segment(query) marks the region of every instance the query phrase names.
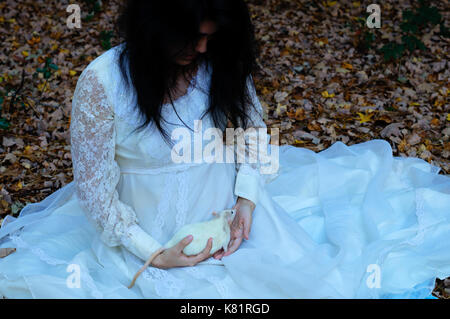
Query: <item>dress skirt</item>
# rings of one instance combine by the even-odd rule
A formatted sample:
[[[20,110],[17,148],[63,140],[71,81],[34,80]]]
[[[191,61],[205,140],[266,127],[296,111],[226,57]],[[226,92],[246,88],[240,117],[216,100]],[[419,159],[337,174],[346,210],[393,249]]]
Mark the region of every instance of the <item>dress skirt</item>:
[[[0,248],[17,248],[14,252],[0,260],[0,297],[13,298],[252,298],[427,298],[433,290],[436,278],[450,277],[450,177],[438,174],[440,169],[419,158],[394,157],[389,142],[377,139],[349,146],[339,141],[321,152],[285,145],[279,147],[280,166],[277,177],[261,181],[259,188],[259,201],[254,211],[249,240],[244,240],[236,252],[219,260],[211,258],[191,267],[180,267],[164,270],[149,266],[141,275],[132,289],[128,289],[131,279],[145,262],[121,246],[109,247],[102,242],[97,231],[87,218],[76,197],[74,182],[69,183],[38,203],[29,204],[23,208],[18,219],[8,216],[0,229]],[[136,169],[123,171],[117,189],[121,200],[135,209],[141,227],[162,244],[168,241],[182,225],[209,219],[212,212],[233,207],[237,199],[233,192],[236,175],[234,163],[205,163],[160,173]]]

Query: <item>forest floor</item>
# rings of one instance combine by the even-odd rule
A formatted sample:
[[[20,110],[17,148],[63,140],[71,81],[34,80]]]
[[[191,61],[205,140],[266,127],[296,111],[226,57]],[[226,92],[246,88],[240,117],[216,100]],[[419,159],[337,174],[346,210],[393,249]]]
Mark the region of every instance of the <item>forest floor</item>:
[[[418,1],[383,1],[381,9],[381,28],[370,28],[366,25],[368,1],[331,1],[247,0],[261,51],[258,61],[260,68],[254,78],[259,98],[264,108],[266,126],[280,128],[280,144],[288,144],[310,149],[316,152],[322,151],[337,141],[350,145],[374,139],[384,139],[390,143],[394,156],[418,157],[442,169],[438,174],[449,175],[450,169],[449,43],[448,26],[449,11],[444,1],[433,1],[425,8],[419,8]],[[81,28],[69,28],[66,23],[68,15],[67,6],[76,2],[64,0],[7,0],[0,3],[0,154],[0,223],[6,215],[17,216],[23,205],[40,201],[55,191],[73,180],[69,128],[72,95],[80,73],[93,59],[120,42],[114,29],[114,22],[119,10],[119,0],[103,0],[100,6],[92,5],[97,1],[79,0],[82,19]],[[450,282],[437,280],[434,293],[441,298],[450,298]]]

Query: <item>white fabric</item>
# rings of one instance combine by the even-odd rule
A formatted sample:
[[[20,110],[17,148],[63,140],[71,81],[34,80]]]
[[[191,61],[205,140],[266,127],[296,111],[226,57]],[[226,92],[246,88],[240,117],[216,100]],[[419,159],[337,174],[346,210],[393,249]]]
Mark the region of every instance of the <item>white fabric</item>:
[[[393,157],[389,143],[379,139],[348,146],[339,141],[320,153],[291,146],[279,146],[280,171],[270,176],[260,174],[261,163],[173,163],[170,149],[154,126],[137,133],[131,132],[143,120],[132,106],[135,95],[125,91],[116,62],[121,45],[106,52],[89,64],[80,77],[74,94],[71,125],[74,180],[38,203],[26,205],[18,218],[7,217],[0,229],[0,248],[15,247],[17,251],[0,260],[0,294],[9,298],[404,298],[423,298],[430,295],[436,278],[450,276],[450,178],[438,174],[439,168],[417,158]],[[209,219],[212,212],[233,207],[238,195],[256,202],[249,240],[243,242],[237,251],[219,261],[211,258],[193,267],[181,267],[164,270],[148,266],[131,290],[126,288],[149,255],[170,239],[182,225]],[[201,118],[207,106],[207,95],[211,69],[205,63],[199,70],[186,95],[175,101],[176,114],[169,103],[162,108],[167,131],[187,125],[202,132],[213,125],[210,115]],[[266,127],[261,116],[262,108],[251,84],[252,100],[257,108],[250,113],[254,127]],[[79,286],[71,284],[74,269],[79,269]],[[379,285],[371,285],[378,268]],[[201,129],[193,120],[203,119]],[[277,146],[269,145],[269,154]]]

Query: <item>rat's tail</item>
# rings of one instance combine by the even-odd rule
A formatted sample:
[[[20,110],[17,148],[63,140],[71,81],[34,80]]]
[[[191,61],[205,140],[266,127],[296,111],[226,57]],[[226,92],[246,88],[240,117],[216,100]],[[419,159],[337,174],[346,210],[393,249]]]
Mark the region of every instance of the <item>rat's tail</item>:
[[[146,261],[144,265],[135,275],[131,283],[128,287],[130,289],[133,287],[135,282],[141,273],[150,265],[154,258],[164,250],[164,248],[160,248],[150,256],[148,260]]]

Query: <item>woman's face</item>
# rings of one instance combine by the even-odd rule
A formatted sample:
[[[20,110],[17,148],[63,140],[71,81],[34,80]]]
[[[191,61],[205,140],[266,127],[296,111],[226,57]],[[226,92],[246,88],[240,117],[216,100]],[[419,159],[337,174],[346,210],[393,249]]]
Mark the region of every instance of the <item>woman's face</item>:
[[[186,65],[190,64],[194,60],[195,60],[198,55],[207,51],[207,45],[208,41],[217,30],[216,23],[210,20],[206,20],[201,23],[199,30],[199,39],[195,45],[186,49],[181,56],[175,59],[175,62],[180,65]]]

